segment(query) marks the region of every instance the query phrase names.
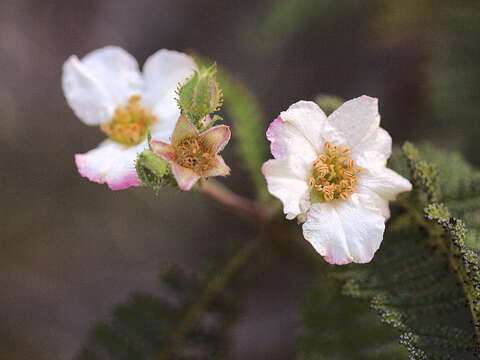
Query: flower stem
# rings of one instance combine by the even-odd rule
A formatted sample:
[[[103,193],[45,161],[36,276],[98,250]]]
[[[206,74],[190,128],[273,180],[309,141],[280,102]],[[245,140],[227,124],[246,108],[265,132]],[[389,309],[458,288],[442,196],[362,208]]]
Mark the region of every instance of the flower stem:
[[[213,179],[209,179],[208,181],[201,181],[198,185],[197,190],[209,196],[216,201],[233,209],[241,215],[255,222],[262,223],[266,223],[271,216],[271,214],[267,207],[262,204],[258,203],[234,193],[222,184]]]
[[[159,360],[167,360],[174,352],[183,341],[185,337],[195,326],[206,308],[211,301],[227,284],[232,278],[242,267],[258,249],[264,243],[261,241],[254,241],[246,246],[231,259],[224,270],[213,277],[207,284],[199,298],[186,312],[180,324],[172,333],[166,345],[157,358]]]

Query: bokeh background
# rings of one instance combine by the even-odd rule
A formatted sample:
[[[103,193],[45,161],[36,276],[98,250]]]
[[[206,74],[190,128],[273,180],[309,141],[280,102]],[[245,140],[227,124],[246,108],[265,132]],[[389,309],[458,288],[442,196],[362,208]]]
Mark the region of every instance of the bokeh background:
[[[213,60],[244,82],[256,97],[268,121],[299,99],[313,99],[322,92],[348,99],[363,94],[379,97],[383,124],[398,145],[405,140],[429,140],[442,148],[460,150],[473,164],[480,165],[480,116],[480,5],[478,1],[421,0],[388,1],[280,0],[263,1],[163,0],[92,0],[74,1],[0,0],[0,261],[0,359],[70,359],[79,349],[91,324],[107,316],[115,304],[125,300],[133,289],[160,293],[156,273],[161,265],[175,263],[193,274],[206,264],[204,259],[212,249],[221,248],[232,234],[240,238],[250,236],[249,229],[234,216],[197,194],[162,191],[155,197],[147,188],[115,192],[81,178],[74,166],[73,155],[94,148],[104,136],[98,129],[84,126],[66,105],[60,85],[62,64],[70,54],[81,56],[107,44],[121,45],[137,58],[140,64],[157,49],[164,48],[195,52]],[[273,265],[258,277],[248,296],[233,335],[232,359],[293,359],[297,323],[297,307],[302,301],[302,290],[310,279],[299,263],[287,262]],[[248,197],[253,191],[231,147],[224,152],[234,174],[224,182]]]

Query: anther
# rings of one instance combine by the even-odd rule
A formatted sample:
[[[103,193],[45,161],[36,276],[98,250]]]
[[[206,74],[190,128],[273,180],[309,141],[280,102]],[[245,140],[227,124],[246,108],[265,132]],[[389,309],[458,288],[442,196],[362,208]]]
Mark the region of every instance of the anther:
[[[324,163],[328,163],[330,160],[328,156],[324,155],[320,155],[318,159],[319,160],[323,162]]]
[[[317,191],[322,196],[325,201],[330,201],[336,198],[347,200],[355,191],[353,187],[357,180],[356,174],[361,173],[361,167],[355,168],[355,159],[344,156],[350,153],[350,148],[340,148],[327,141],[324,144],[325,154],[320,155],[313,163],[313,172],[312,176],[309,180],[309,185],[313,191]]]

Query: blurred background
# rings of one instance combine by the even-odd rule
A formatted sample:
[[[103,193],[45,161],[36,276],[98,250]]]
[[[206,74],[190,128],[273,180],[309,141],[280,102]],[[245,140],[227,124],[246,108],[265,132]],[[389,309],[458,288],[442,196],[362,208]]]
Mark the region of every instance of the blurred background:
[[[268,122],[298,99],[313,100],[319,93],[330,93],[348,99],[364,94],[379,98],[382,123],[398,145],[405,140],[428,140],[443,148],[460,150],[473,164],[480,165],[480,131],[480,3],[476,0],[452,2],[448,0],[360,1],[308,0],[234,1],[96,0],[72,1],[0,0],[0,232],[0,359],[68,359],[78,352],[91,325],[109,314],[115,304],[124,301],[132,290],[160,293],[156,273],[161,265],[175,263],[193,274],[199,270],[211,249],[224,247],[228,236],[249,239],[251,230],[231,214],[197,194],[161,191],[156,198],[148,188],[114,192],[84,179],[76,171],[72,155],[94,148],[105,136],[96,128],[85,127],[67,106],[60,85],[62,63],[73,53],[80,57],[97,48],[111,44],[122,46],[142,63],[159,47],[194,52],[215,61],[246,84],[256,97]],[[270,267],[255,280],[233,334],[233,359],[293,359],[298,306],[303,301],[301,289],[308,285],[309,277],[295,260]],[[223,152],[234,173],[224,182],[248,197],[253,192],[230,146]]]

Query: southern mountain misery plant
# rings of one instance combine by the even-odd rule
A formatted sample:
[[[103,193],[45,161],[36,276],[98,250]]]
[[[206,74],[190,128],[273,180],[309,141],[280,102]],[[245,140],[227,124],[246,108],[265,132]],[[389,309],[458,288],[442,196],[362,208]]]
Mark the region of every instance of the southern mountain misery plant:
[[[480,261],[478,256],[480,227],[480,172],[470,167],[461,157],[442,152],[426,144],[418,149],[409,142],[392,154],[392,140],[387,131],[381,128],[377,98],[362,96],[342,103],[337,97],[324,95],[317,97],[317,102],[299,101],[278,115],[266,132],[273,158],[268,160],[264,118],[255,99],[244,86],[215,65],[205,66],[205,60],[198,59],[199,67],[191,56],[168,50],[159,50],[147,60],[141,75],[134,59],[120,47],[106,47],[90,53],[81,60],[72,55],[65,63],[62,80],[65,97],[77,116],[88,125],[98,125],[108,138],[94,150],[74,156],[80,174],[92,181],[107,184],[113,190],[136,186],[152,187],[156,193],[167,187],[203,193],[240,215],[253,226],[254,238],[223,255],[201,280],[190,279],[178,269],[171,269],[162,276],[175,300],[142,293],[133,295],[127,303],[118,307],[110,319],[94,326],[77,359],[219,359],[228,356],[228,337],[248,286],[259,272],[280,259],[299,259],[312,274],[300,315],[300,330],[297,341],[299,359],[466,359],[479,356],[480,324]],[[230,140],[230,127],[216,124],[224,119],[218,114],[224,103],[239,160],[256,190],[256,201],[238,195],[212,177],[235,174],[219,154]],[[303,236],[312,246],[306,246],[296,227],[282,220],[281,207],[287,218],[302,222]],[[400,345],[395,332],[392,328],[400,332]]]

